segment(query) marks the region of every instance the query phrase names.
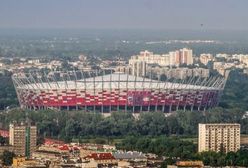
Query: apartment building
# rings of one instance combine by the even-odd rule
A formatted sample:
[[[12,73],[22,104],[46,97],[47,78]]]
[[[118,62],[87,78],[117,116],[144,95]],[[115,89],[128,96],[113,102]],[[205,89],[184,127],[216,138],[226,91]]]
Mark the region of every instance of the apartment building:
[[[23,156],[30,157],[33,151],[34,152],[36,150],[37,134],[37,127],[34,125],[23,123],[17,124],[19,123],[11,123],[9,127],[9,141],[10,145],[12,145],[14,150],[13,150],[15,154],[19,156]]]
[[[198,141],[198,152],[209,151],[221,152],[225,152],[226,153],[231,151],[235,152],[239,150],[240,146],[240,124],[232,123],[217,123],[213,124],[199,124]]]

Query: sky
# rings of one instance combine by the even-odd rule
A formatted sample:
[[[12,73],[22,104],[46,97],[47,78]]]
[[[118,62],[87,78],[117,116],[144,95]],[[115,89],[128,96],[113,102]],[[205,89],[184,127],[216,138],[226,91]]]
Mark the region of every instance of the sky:
[[[0,28],[63,28],[92,29],[203,29],[211,29],[244,30],[248,30],[248,0],[0,0]]]

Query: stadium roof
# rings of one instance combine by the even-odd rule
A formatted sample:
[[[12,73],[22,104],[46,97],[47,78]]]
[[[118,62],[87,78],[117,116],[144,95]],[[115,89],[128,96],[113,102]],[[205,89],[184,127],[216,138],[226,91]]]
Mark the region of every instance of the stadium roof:
[[[188,89],[205,90],[203,89],[210,90],[214,90],[219,89],[221,88],[210,86],[211,87],[207,86],[200,85],[188,84],[169,82],[156,80],[152,80],[148,78],[138,77],[135,76],[122,73],[112,73],[114,74],[109,74],[100,76],[92,77],[78,80],[64,81],[60,81],[56,82],[52,81],[46,82],[39,82],[27,84],[21,84],[16,87],[19,89],[73,89],[84,89],[89,90],[98,89],[102,89],[107,90],[111,88],[112,90],[115,89],[126,89],[128,86],[128,89],[134,89],[138,90],[149,89]]]

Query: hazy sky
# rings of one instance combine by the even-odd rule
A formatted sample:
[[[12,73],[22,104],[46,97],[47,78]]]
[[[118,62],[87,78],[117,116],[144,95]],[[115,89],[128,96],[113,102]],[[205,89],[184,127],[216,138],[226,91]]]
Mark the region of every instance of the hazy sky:
[[[118,28],[122,29],[126,28],[135,29],[139,28],[148,29],[171,29],[175,28],[180,29],[243,29],[248,30],[248,0],[0,0],[0,28],[100,28]],[[200,27],[202,23],[204,27]]]

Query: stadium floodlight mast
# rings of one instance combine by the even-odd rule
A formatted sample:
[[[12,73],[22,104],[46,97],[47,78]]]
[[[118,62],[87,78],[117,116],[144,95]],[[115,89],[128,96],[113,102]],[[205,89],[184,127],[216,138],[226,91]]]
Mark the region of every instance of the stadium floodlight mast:
[[[205,110],[217,106],[225,86],[227,78],[220,76],[212,76],[205,78],[197,76],[194,76],[180,80],[168,77],[164,80],[161,79],[161,74],[154,76],[151,72],[146,76],[131,75],[129,69],[122,72],[114,72],[114,70],[106,71],[108,70],[85,71],[75,70],[66,72],[58,71],[51,71],[49,74],[43,71],[39,71],[24,73],[17,73],[13,74],[12,78],[21,108],[35,109],[44,109],[53,108],[58,109],[92,111],[94,112],[107,113],[114,111],[122,111],[136,113],[144,111],[150,112],[155,111],[170,112],[176,110]]]

